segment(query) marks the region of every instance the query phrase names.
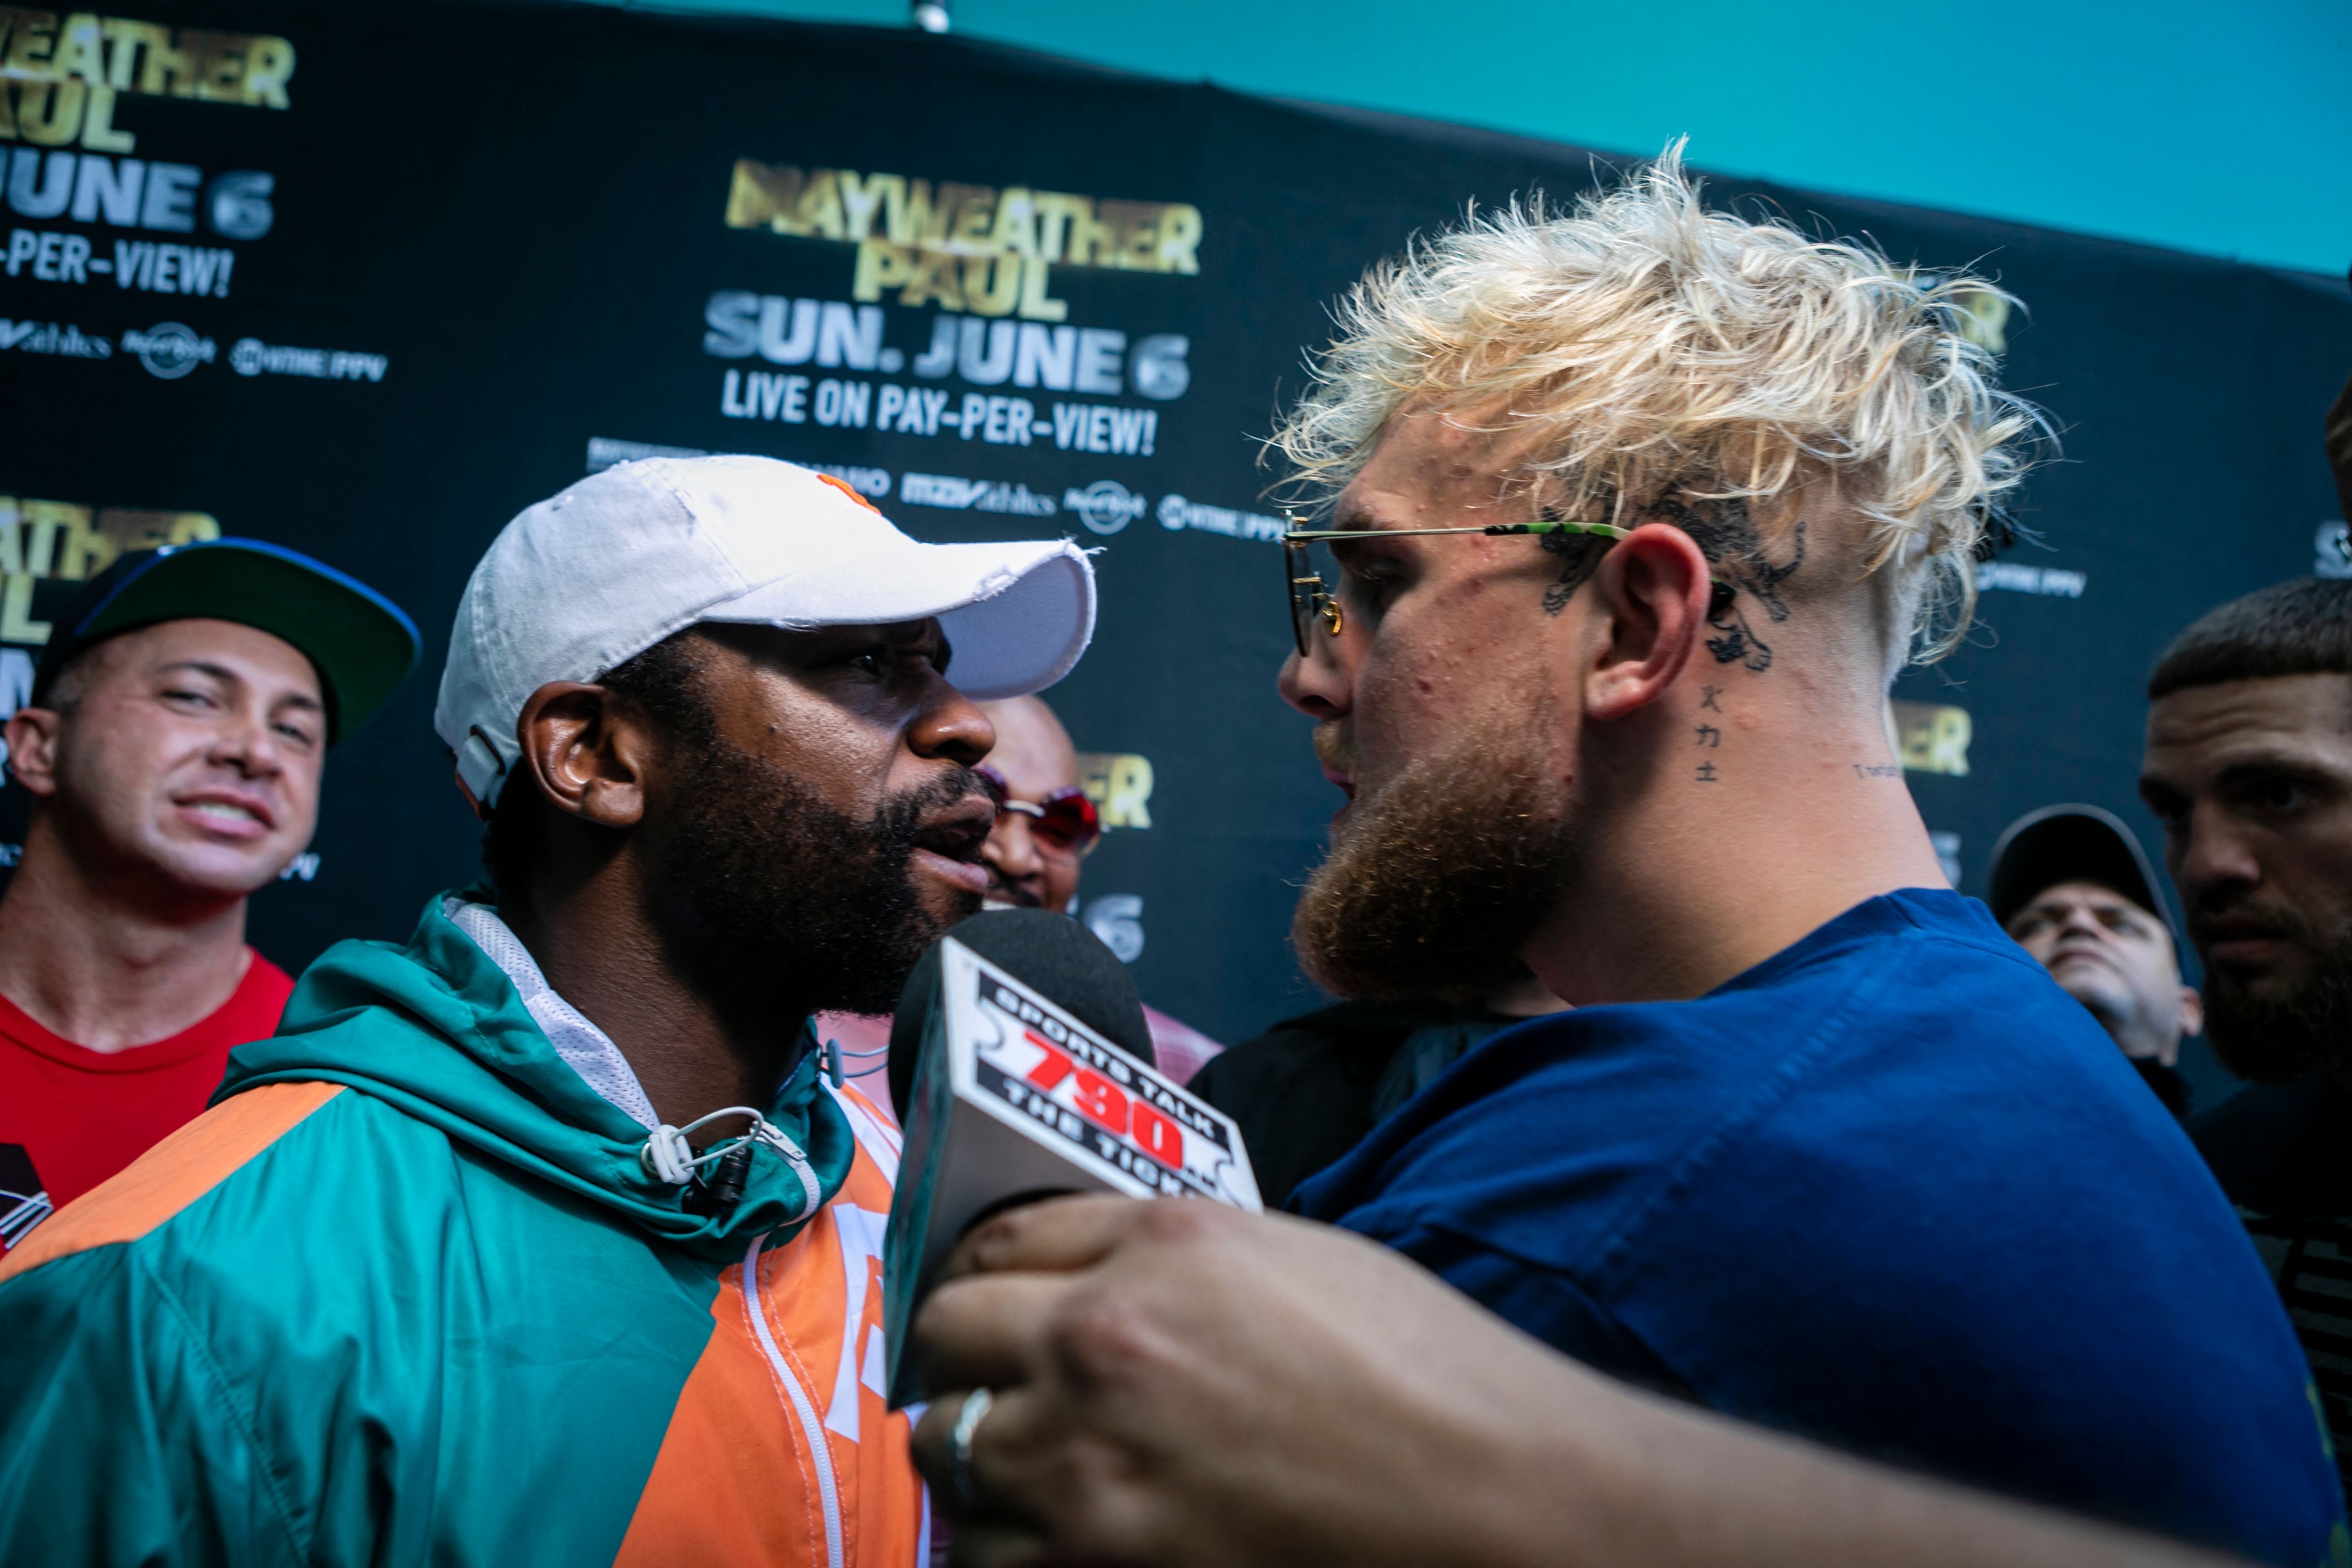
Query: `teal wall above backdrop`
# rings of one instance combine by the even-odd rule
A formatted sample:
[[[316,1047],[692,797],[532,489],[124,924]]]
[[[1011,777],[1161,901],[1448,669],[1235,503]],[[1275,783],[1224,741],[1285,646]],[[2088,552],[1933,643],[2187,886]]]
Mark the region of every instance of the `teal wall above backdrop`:
[[[2061,0],[2032,9],[1892,5],[1874,0],[1680,0],[1673,5],[1561,0],[1465,0],[1442,7],[1392,0],[952,0],[957,32],[1126,69],[1507,131],[1620,153],[1647,154],[1688,133],[1692,163],[1711,171],[2340,276],[2352,261],[2352,5],[2343,0],[2253,0],[2224,7],[2179,0]],[[905,22],[907,0],[666,0],[663,7],[887,25]]]

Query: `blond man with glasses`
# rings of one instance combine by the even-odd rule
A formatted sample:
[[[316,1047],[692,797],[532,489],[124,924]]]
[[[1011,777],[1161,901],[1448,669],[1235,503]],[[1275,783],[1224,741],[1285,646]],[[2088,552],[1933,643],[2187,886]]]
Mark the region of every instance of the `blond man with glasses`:
[[[1276,437],[1327,519],[1292,534],[1285,572],[1297,645],[1279,677],[1343,803],[1294,927],[1308,971],[1341,996],[1479,995],[1521,963],[1573,1008],[1486,1038],[1292,1197],[1292,1206],[1396,1247],[1533,1337],[1603,1372],[1726,1414],[1979,1486],[2287,1563],[2344,1551],[2341,1505],[2296,1342],[2231,1210],[2186,1140],[2090,1016],[1941,873],[1882,721],[1887,688],[1906,661],[1948,649],[1970,619],[1975,557],[2024,468],[2039,416],[1996,387],[1990,356],[1960,333],[1959,279],[1933,283],[1869,247],[1707,208],[1673,156],[1560,215],[1529,205],[1486,213],[1375,269],[1346,300],[1314,386]],[[972,1480],[1076,1473],[1011,1374],[957,1453]]]

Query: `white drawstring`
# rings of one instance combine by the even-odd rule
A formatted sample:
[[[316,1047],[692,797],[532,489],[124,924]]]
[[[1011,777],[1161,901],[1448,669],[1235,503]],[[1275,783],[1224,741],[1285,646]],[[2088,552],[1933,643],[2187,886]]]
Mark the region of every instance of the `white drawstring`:
[[[640,1162],[648,1173],[669,1184],[682,1186],[694,1180],[698,1168],[717,1162],[741,1143],[756,1141],[766,1144],[782,1155],[801,1179],[806,1202],[793,1216],[794,1221],[814,1213],[822,1201],[822,1187],[806,1154],[789,1136],[751,1108],[739,1106],[716,1110],[681,1127],[659,1124],[641,1148]],[[698,1157],[693,1152],[688,1135],[712,1121],[732,1116],[749,1117],[752,1126],[742,1137],[718,1142]]]
[[[829,1038],[824,1042],[825,1068],[836,1089],[845,1088],[847,1079],[869,1076],[887,1069],[887,1062],[862,1068],[855,1072],[844,1072],[843,1058],[865,1058],[888,1056],[888,1047],[862,1051],[843,1051],[837,1039]]]

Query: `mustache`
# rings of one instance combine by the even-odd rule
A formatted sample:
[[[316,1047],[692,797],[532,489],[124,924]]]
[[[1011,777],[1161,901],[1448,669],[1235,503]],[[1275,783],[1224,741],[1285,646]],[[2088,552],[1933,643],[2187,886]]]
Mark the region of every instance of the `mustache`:
[[[2309,922],[2291,909],[2260,903],[2245,892],[2223,891],[2198,899],[2187,910],[2187,921],[2192,941],[2200,948],[2222,936],[2236,937],[2251,935],[2284,939],[2312,946],[2316,934]]]
[[[1326,721],[1318,724],[1311,734],[1311,745],[1319,763],[1352,778],[1355,774],[1356,748],[1337,721]]]

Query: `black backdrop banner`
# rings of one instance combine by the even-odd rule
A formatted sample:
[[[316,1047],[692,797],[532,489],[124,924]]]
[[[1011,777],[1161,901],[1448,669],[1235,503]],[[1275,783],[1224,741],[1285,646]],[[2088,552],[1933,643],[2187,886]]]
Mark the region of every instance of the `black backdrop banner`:
[[[1314,1002],[1285,944],[1290,905],[1335,803],[1273,680],[1288,640],[1259,441],[1328,328],[1327,304],[1371,261],[1478,203],[1574,196],[1607,168],[1574,148],[1096,69],[950,37],[568,7],[171,0],[122,15],[1,9],[0,644],[0,711],[23,700],[51,589],[143,542],[241,533],[308,550],[389,593],[425,629],[427,663],[389,708],[334,754],[313,850],[254,902],[256,944],[291,968],[342,935],[404,936],[429,891],[474,874],[478,837],[428,723],[451,612],[477,555],[512,513],[602,465],[660,450],[757,452],[828,467],[919,537],[941,541],[1067,534],[1099,549],[1102,626],[1088,658],[1054,692],[1113,826],[1084,884],[1082,912],[1134,964],[1147,999],[1227,1040]],[[2139,816],[2133,798],[2144,674],[2162,643],[2204,606],[2284,575],[2345,567],[2317,421],[2352,358],[2352,300],[2336,282],[1944,214],[1717,179],[1711,197],[1877,243],[1927,269],[1977,266],[2026,300],[2026,314],[1979,296],[1971,328],[2063,426],[2067,460],[2032,480],[2021,519],[2038,535],[1985,570],[1981,623],[1960,655],[1899,685],[1903,760],[1926,818],[1964,889],[1977,889],[2000,826],[2036,805],[2086,799]]]

